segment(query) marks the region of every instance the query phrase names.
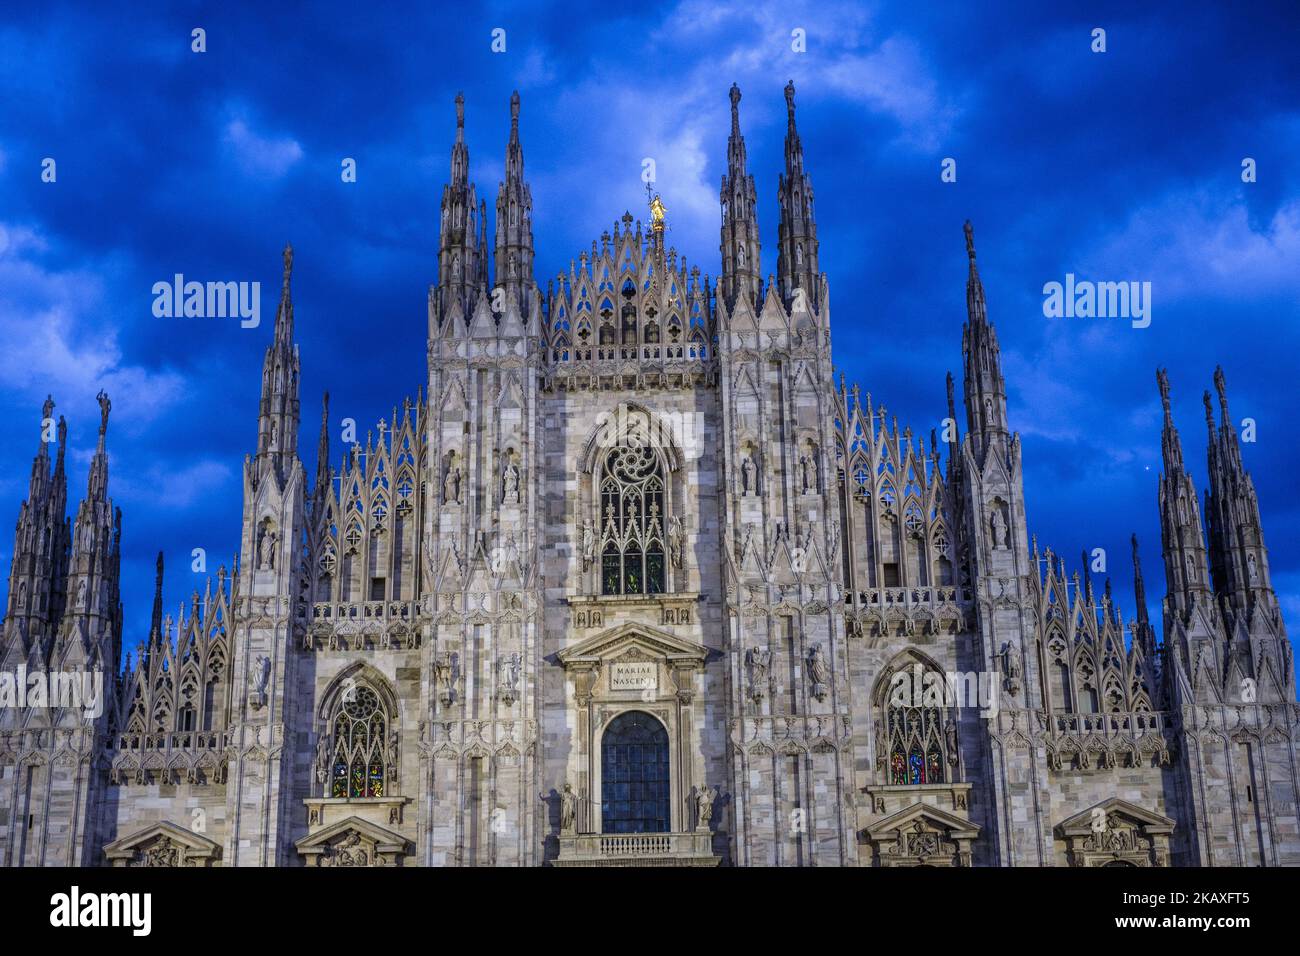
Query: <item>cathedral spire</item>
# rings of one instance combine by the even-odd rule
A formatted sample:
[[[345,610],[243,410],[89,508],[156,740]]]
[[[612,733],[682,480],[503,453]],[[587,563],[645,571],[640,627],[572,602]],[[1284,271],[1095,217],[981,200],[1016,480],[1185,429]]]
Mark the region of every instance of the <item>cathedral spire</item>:
[[[322,501],[324,492],[329,489],[331,481],[331,473],[329,461],[329,391],[324,391],[322,402],[322,417],[318,441],[317,458],[317,471],[314,490],[314,496],[318,503]]]
[[[464,96],[458,92],[455,100],[456,130],[451,156],[450,180],[442,192],[438,269],[438,303],[440,315],[446,315],[457,302],[463,314],[468,316],[482,276],[486,276],[486,247],[475,224],[476,213],[482,208],[476,197],[475,187],[468,179],[469,155],[464,136]]]
[[[41,408],[38,448],[33,460],[27,498],[20,506],[13,545],[13,555],[2,643],[7,643],[11,634],[20,638],[24,652],[34,640],[40,639],[58,622],[66,576],[68,531],[66,521],[67,486],[64,465],[67,429],[65,420],[60,416],[57,428],[59,446],[57,461],[51,473],[49,441],[55,402],[48,396]]]
[[[283,273],[281,298],[277,313],[274,336],[265,354],[259,411],[259,426],[256,458],[259,464],[271,467],[283,482],[288,470],[288,465],[296,456],[299,415],[299,383],[300,368],[298,350],[294,340],[291,278],[294,256],[292,245],[286,244],[283,253]]]
[[[798,289],[804,290],[809,309],[820,310],[820,274],[818,264],[818,242],[813,206],[812,182],[804,170],[804,153],[795,123],[794,84],[791,80],[785,88],[788,121],[785,142],[785,172],[778,179],[778,194],[780,209],[778,264],[778,281],[783,300],[790,306]]]
[[[534,285],[533,272],[534,249],[531,222],[532,206],[530,189],[525,180],[522,148],[519,136],[520,97],[516,90],[510,99],[511,127],[507,150],[504,181],[499,186],[496,213],[496,239],[494,288],[505,289],[505,309],[512,303],[516,304],[521,318],[527,317],[532,302]]]
[[[1000,350],[995,329],[988,319],[983,286],[977,267],[972,225],[968,220],[964,227],[968,259],[967,302],[968,318],[963,330],[963,345],[965,382],[964,387],[968,429],[977,452],[985,446],[991,436],[1008,434],[1006,407],[1006,389],[1000,365]]]
[[[1181,442],[1172,416],[1168,375],[1164,369],[1157,369],[1157,380],[1162,402],[1164,423],[1162,433],[1163,472],[1160,477],[1158,496],[1161,514],[1162,550],[1166,568],[1167,600],[1171,608],[1186,617],[1193,603],[1209,596],[1208,565],[1195,484],[1184,467]]]
[[[96,450],[92,459],[88,482],[88,498],[95,501],[103,501],[107,498],[108,464],[106,450],[106,434],[111,403],[106,392],[102,390],[97,395],[101,413],[101,420],[98,434]]]
[[[86,497],[79,504],[72,532],[72,546],[67,565],[66,585],[63,592],[67,610],[59,625],[61,653],[101,653],[105,659],[118,660],[114,655],[120,643],[120,601],[118,595],[120,562],[121,511],[114,508],[108,496],[108,465],[106,438],[111,402],[102,389],[97,397],[100,408],[100,421],[96,451],[92,457]]]
[[[1213,377],[1221,416],[1216,431],[1209,392],[1204,397],[1209,438],[1208,457],[1209,487],[1205,499],[1211,577],[1216,593],[1236,612],[1250,612],[1262,601],[1270,610],[1277,603],[1270,584],[1268,552],[1264,543],[1259,505],[1252,479],[1244,466],[1236,430],[1229,411],[1224,372],[1218,366]]]
[[[150,634],[151,642],[157,639],[162,627],[163,603],[164,553],[159,550],[156,561],[155,592],[151,619]]]
[[[1155,631],[1150,623],[1143,575],[1140,560],[1138,541],[1135,531],[1131,537],[1131,545],[1134,580],[1134,588],[1136,607],[1136,617],[1133,626],[1133,635],[1145,658],[1153,668],[1157,659],[1157,652]]]
[[[744,294],[756,311],[760,304],[760,246],[756,210],[756,192],[752,175],[747,174],[745,141],[740,131],[738,108],[741,96],[738,86],[734,84],[730,89],[731,113],[731,133],[728,140],[728,157],[727,172],[723,177],[720,192],[722,219],[720,252],[722,257],[721,291],[729,309],[733,308],[738,297]]]

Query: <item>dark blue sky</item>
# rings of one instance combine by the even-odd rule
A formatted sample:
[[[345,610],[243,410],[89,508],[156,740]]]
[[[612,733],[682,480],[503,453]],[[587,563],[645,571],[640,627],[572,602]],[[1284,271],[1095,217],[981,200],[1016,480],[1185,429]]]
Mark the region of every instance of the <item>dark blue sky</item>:
[[[961,224],[972,218],[990,309],[1001,339],[1012,423],[1023,435],[1030,527],[1075,566],[1080,550],[1105,547],[1125,615],[1133,613],[1128,534],[1141,537],[1153,615],[1163,588],[1155,494],[1160,462],[1156,365],[1168,366],[1186,453],[1204,489],[1205,433],[1200,395],[1222,362],[1234,417],[1258,421],[1258,442],[1243,447],[1261,499],[1276,588],[1292,621],[1300,617],[1300,500],[1294,475],[1300,254],[1300,68],[1296,4],[1013,4],[685,3],[660,7],[552,4],[386,10],[373,5],[183,4],[119,11],[43,4],[9,9],[0,28],[0,471],[0,514],[16,515],[37,443],[40,403],[49,391],[71,424],[73,497],[83,494],[101,386],[112,395],[110,491],[124,511],[126,646],[146,634],[154,553],[166,550],[171,609],[204,581],[190,572],[190,549],[207,548],[211,573],[238,545],[242,457],[254,447],[261,356],[269,339],[283,242],[295,244],[295,312],[303,364],[303,439],[310,472],[321,390],[330,389],[334,416],[370,426],[424,381],[425,287],[436,279],[438,205],[454,130],[453,96],[464,90],[472,177],[491,207],[503,166],[512,89],[522,93],[521,132],[534,203],[539,281],[544,284],[627,209],[644,218],[643,157],[654,158],[675,247],[708,274],[718,273],[718,183],[724,168],[730,83],[742,86],[741,119],[759,195],[765,271],[774,271],[786,80],[797,83],[799,125],[818,202],[822,265],[830,278],[835,364],[916,432],[927,435],[944,415],[944,372],[959,369],[966,265]],[[154,318],[151,285],[178,272],[197,280],[261,280],[265,321],[250,331],[232,320]],[[1088,279],[1151,281],[1154,321],[1144,330],[1117,319],[1044,319],[1041,287],[1069,272]],[[357,159],[358,182],[340,181],[342,158]],[[1242,158],[1257,160],[1258,183],[1242,184]],[[207,53],[190,52],[192,28],[207,30]],[[957,183],[940,182],[943,158],[957,159]],[[43,158],[57,160],[57,183],[40,182]],[[1105,54],[1090,52],[1092,28],[1107,30]],[[506,52],[491,52],[493,29],[505,29]],[[806,31],[806,53],[791,50],[792,30]],[[7,579],[12,543],[6,534],[0,552]]]

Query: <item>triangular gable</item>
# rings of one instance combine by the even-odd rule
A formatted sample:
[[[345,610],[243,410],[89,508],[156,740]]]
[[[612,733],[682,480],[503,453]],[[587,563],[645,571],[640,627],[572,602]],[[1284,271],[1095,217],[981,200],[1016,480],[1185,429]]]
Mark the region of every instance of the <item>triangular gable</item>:
[[[1174,820],[1116,797],[1111,797],[1070,817],[1058,825],[1057,829],[1062,837],[1085,836],[1095,830],[1099,811],[1107,814],[1116,813],[1144,827],[1148,833],[1157,834],[1171,833],[1176,825]]]
[[[364,838],[374,843],[377,851],[381,853],[407,853],[411,843],[401,834],[354,815],[346,818],[295,841],[295,846],[300,853],[307,854],[318,853],[331,843],[333,839],[350,831],[355,831]]]
[[[952,839],[976,839],[981,829],[977,824],[936,807],[922,803],[917,803],[899,811],[868,828],[869,835],[872,840],[882,840],[891,838],[896,832],[919,820],[923,820],[947,832]]]
[[[634,623],[628,623],[593,636],[559,652],[558,656],[561,663],[567,666],[577,662],[595,663],[618,656],[631,647],[638,646],[648,653],[672,660],[703,662],[709,652],[706,647],[653,627]]]
[[[111,862],[133,860],[143,845],[160,838],[168,839],[183,848],[185,860],[204,859],[210,861],[220,857],[221,848],[218,843],[202,835],[168,821],[160,821],[104,846],[105,857]]]

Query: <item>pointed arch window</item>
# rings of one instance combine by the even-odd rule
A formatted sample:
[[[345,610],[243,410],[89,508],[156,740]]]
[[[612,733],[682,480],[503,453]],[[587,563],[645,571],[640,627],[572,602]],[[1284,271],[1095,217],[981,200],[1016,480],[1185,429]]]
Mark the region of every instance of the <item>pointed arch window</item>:
[[[603,462],[600,475],[601,539],[601,591],[607,595],[657,594],[665,591],[664,498],[665,481],[660,455],[641,438],[633,435],[627,443],[610,451]]]
[[[914,786],[950,782],[950,769],[957,766],[956,726],[949,717],[946,697],[948,689],[944,676],[930,666],[907,665],[904,669],[892,671],[880,686],[881,721],[884,731],[881,742],[887,764],[886,771],[888,784],[898,786]]]
[[[388,768],[385,762],[385,742],[387,738],[387,720],[378,696],[371,687],[360,685],[355,687],[350,695],[344,694],[337,705],[333,721],[333,755],[330,779],[330,796],[335,798],[385,797]]]
[[[940,783],[946,781],[942,737],[942,713],[939,707],[908,707],[890,706],[887,713],[890,752],[889,759],[890,785],[914,785]]]

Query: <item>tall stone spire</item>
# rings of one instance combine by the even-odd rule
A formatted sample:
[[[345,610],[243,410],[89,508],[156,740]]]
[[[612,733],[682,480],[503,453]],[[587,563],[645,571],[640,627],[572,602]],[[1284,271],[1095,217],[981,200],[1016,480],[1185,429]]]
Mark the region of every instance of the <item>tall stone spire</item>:
[[[1171,610],[1175,610],[1185,619],[1195,601],[1208,599],[1210,593],[1206,551],[1199,512],[1197,491],[1193,480],[1184,467],[1181,441],[1172,417],[1168,376],[1164,369],[1157,369],[1157,379],[1163,410],[1162,452],[1163,464],[1158,496],[1161,515],[1162,549],[1166,569],[1167,601]]]
[[[731,112],[731,130],[728,142],[728,167],[721,184],[720,197],[722,212],[721,243],[722,268],[721,291],[729,309],[733,308],[738,297],[744,294],[755,309],[759,307],[761,265],[759,234],[756,213],[756,193],[753,177],[746,172],[746,152],[744,138],[740,131],[738,107],[742,94],[734,83],[730,90]]]
[[[1144,580],[1140,562],[1138,541],[1135,531],[1131,537],[1131,546],[1134,577],[1134,586],[1136,606],[1136,616],[1133,633],[1135,638],[1141,646],[1144,656],[1150,661],[1154,661],[1156,653],[1155,633],[1150,624],[1146,598]]]
[[[818,264],[818,245],[811,180],[805,172],[803,149],[795,124],[794,84],[791,80],[785,88],[788,119],[785,141],[785,173],[779,177],[778,194],[780,209],[778,260],[778,281],[782,297],[788,307],[792,304],[796,289],[804,289],[809,309],[820,310],[820,274]]]
[[[512,94],[510,103],[511,127],[506,156],[505,179],[499,186],[496,208],[496,231],[494,288],[505,289],[505,307],[516,302],[521,317],[527,317],[532,302],[534,285],[533,270],[534,249],[531,222],[532,207],[530,190],[524,178],[523,155],[519,135],[520,98],[517,91]]]
[[[1211,575],[1215,591],[1234,612],[1250,612],[1262,602],[1271,609],[1277,605],[1271,586],[1268,552],[1264,543],[1259,505],[1253,482],[1243,463],[1237,432],[1229,412],[1225,376],[1219,366],[1213,374],[1220,412],[1219,426],[1215,429],[1210,394],[1206,391],[1204,398],[1210,442],[1208,450],[1209,488],[1206,495],[1206,511]]]
[[[88,488],[88,497],[93,500],[100,501],[107,499],[108,465],[106,450],[106,434],[111,403],[106,392],[101,390],[96,397],[101,409],[101,421],[98,433],[96,452],[93,457],[89,473]]]
[[[996,332],[988,318],[983,286],[977,267],[972,225],[968,220],[964,227],[969,264],[967,287],[967,305],[968,317],[963,329],[964,387],[969,433],[978,455],[991,436],[1008,434],[1005,383],[1000,366],[1000,352]]]
[[[52,416],[55,404],[48,396],[41,409],[38,449],[32,464],[27,499],[21,504],[15,533],[4,634],[0,644],[17,641],[20,654],[26,650],[31,641],[49,633],[58,624],[67,572],[68,529],[66,523],[67,484],[64,467],[66,444],[66,423],[61,415],[55,428]],[[59,445],[56,463],[51,471],[49,440],[56,429]]]
[[[161,636],[163,611],[164,553],[159,550],[156,561],[155,593],[151,616],[150,635],[151,643]]]
[[[315,481],[312,489],[311,508],[314,521],[319,522],[331,497],[333,476],[330,464],[329,423],[329,391],[323,392],[321,425],[318,440]]]
[[[72,530],[72,549],[68,564],[65,612],[60,623],[60,664],[85,663],[99,660],[116,666],[120,645],[121,608],[119,594],[121,514],[108,497],[108,466],[106,438],[111,401],[102,389],[97,396],[101,415],[96,450],[91,462],[86,497],[80,502]]]
[[[475,188],[468,178],[469,155],[464,136],[464,96],[458,93],[456,99],[456,132],[451,157],[450,182],[444,186],[441,203],[441,223],[440,227],[438,303],[442,316],[448,315],[454,304],[459,304],[463,316],[469,314],[482,277],[486,275],[486,245],[481,242],[475,219],[484,207],[477,200]]]
[[[300,365],[293,329],[293,306],[290,287],[293,258],[293,246],[286,244],[283,254],[282,288],[273,339],[265,354],[259,413],[259,424],[256,460],[258,480],[270,470],[283,484],[290,463],[296,458],[297,438],[299,423],[299,387]]]
[[[947,416],[951,425],[950,437],[948,443],[948,449],[949,453],[947,474],[950,480],[960,473],[960,457],[958,453],[961,444],[955,409],[954,386],[954,378],[951,372],[947,372],[945,381],[947,406]]]

